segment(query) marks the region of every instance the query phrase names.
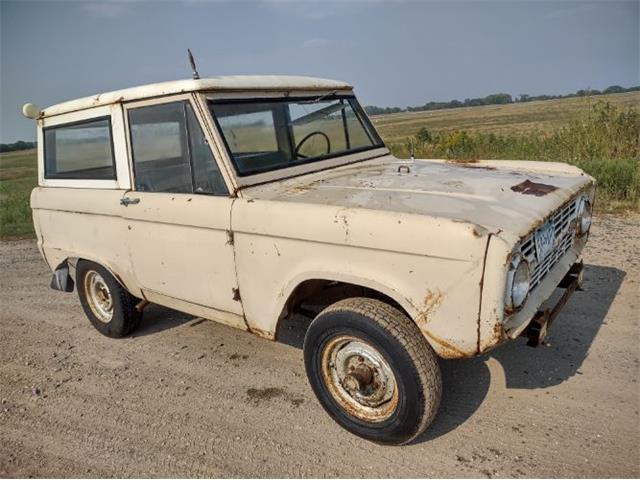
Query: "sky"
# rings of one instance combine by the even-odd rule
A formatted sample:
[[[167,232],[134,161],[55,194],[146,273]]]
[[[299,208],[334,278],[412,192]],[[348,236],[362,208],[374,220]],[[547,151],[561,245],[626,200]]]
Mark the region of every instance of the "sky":
[[[192,48],[201,77],[231,74],[297,74],[344,80],[352,83],[362,104],[406,107],[434,101],[479,97],[498,92],[516,94],[563,94],[586,88],[601,89],[614,84],[625,86],[640,85],[640,1],[432,1],[422,0],[352,1],[286,0],[226,1],[184,0],[147,2],[142,0],[93,2],[71,1],[0,1],[0,143],[35,139],[35,124],[21,116],[21,106],[28,101],[43,107],[70,99],[136,85],[191,77],[185,49]]]

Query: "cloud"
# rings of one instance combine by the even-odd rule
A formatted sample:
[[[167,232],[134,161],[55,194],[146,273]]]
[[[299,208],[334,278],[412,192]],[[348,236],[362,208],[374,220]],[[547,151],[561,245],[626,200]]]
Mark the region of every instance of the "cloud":
[[[119,18],[127,12],[128,7],[124,2],[116,1],[104,1],[102,2],[91,2],[82,4],[82,9],[87,15],[98,18]]]

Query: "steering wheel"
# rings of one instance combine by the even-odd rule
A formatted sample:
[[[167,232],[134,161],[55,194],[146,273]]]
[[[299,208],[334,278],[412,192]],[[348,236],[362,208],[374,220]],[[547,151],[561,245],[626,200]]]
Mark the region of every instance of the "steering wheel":
[[[294,153],[295,158],[309,158],[306,155],[299,153],[299,151],[303,145],[305,143],[312,137],[316,135],[322,136],[325,140],[327,145],[327,149],[326,154],[330,153],[331,149],[331,145],[329,137],[325,133],[321,131],[313,131],[302,138],[295,148]]]

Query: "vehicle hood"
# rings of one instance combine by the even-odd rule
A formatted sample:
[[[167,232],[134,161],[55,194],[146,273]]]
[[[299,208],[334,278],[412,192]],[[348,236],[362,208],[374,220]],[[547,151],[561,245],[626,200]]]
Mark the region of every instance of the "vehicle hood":
[[[593,183],[593,179],[577,168],[566,164],[549,162],[488,160],[465,163],[441,160],[398,160],[390,155],[381,158],[247,189],[243,194],[249,198],[290,202],[298,202],[423,215],[474,224],[494,233],[509,233],[519,237],[529,232],[564,203]]]

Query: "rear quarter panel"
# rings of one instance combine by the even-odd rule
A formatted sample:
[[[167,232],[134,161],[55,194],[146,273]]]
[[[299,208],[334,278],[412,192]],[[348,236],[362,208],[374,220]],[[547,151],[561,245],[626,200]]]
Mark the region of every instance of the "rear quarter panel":
[[[130,291],[135,295],[140,295],[132,270],[126,239],[127,235],[127,225],[121,216],[119,202],[124,190],[51,187],[37,187],[31,193],[31,205],[36,226],[38,247],[50,268],[54,269],[67,258],[82,258],[94,261],[108,268],[121,282]]]

